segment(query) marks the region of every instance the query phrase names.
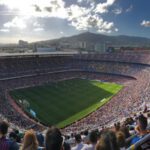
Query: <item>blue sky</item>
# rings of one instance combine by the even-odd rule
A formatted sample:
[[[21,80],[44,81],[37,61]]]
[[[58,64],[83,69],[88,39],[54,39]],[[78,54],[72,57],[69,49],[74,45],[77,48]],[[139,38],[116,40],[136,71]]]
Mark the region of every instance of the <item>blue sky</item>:
[[[29,41],[34,41],[50,39],[59,38],[59,37],[68,36],[88,31],[97,33],[101,34],[112,35],[127,35],[147,37],[150,38],[150,0],[0,0],[0,43],[12,43],[16,42],[20,39]]]

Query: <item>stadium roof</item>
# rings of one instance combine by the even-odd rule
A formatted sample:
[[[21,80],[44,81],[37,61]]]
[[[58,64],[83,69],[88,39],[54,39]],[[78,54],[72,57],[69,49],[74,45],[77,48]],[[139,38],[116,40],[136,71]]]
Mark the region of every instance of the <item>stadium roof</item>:
[[[8,57],[29,57],[38,56],[42,57],[49,56],[72,56],[76,54],[78,54],[78,52],[47,52],[41,53],[37,52],[39,53],[0,53],[0,58],[1,58],[5,57],[3,58]]]

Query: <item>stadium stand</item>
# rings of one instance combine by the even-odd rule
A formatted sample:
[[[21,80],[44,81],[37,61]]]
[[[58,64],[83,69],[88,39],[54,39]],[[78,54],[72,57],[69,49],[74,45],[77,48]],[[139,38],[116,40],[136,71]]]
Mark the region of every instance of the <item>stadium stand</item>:
[[[8,150],[12,143],[17,142],[15,145],[19,145],[22,150],[25,149],[25,144],[18,140],[23,138],[23,133],[27,130],[29,130],[26,138],[33,139],[35,144],[33,149],[37,149],[39,145],[39,150],[43,149],[42,146],[49,150],[52,148],[60,150],[62,147],[58,145],[63,145],[64,149],[76,146],[75,138],[77,133],[81,135],[81,141],[85,144],[81,150],[90,149],[102,150],[133,149],[139,149],[150,150],[150,137],[149,128],[144,130],[141,135],[141,124],[139,124],[135,115],[144,114],[147,121],[149,118],[149,113],[147,109],[149,105],[150,91],[150,54],[132,53],[126,53],[88,54],[63,54],[43,55],[41,54],[37,55],[32,54],[28,55],[4,55],[0,57],[0,115],[1,119],[0,126],[0,149],[4,150]],[[124,88],[105,105],[81,120],[79,120],[61,130],[61,133],[57,128],[52,128],[47,131],[43,131],[46,127],[37,120],[33,119],[30,115],[23,111],[14,101],[9,94],[9,91],[15,89],[41,85],[45,83],[49,83],[72,78],[82,78],[99,80],[107,82],[115,82],[124,85]],[[8,134],[7,131],[8,126],[7,123],[1,120],[7,120],[13,133],[11,138],[6,138]],[[41,141],[43,136],[46,140],[45,144]],[[41,138],[35,136],[40,132]],[[18,134],[14,129],[20,129]],[[114,127],[114,123],[118,125]],[[38,140],[42,144],[38,144]],[[52,142],[52,146],[48,144]],[[142,106],[144,102],[146,105]],[[64,139],[61,138],[63,134]],[[132,141],[134,138],[135,142]],[[28,148],[29,150],[33,148]]]

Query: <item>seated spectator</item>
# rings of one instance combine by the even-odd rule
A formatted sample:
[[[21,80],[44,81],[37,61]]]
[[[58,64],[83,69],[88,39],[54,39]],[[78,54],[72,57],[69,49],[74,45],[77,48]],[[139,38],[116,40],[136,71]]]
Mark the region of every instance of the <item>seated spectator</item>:
[[[6,135],[8,131],[8,127],[9,127],[8,123],[4,121],[1,121],[0,124],[0,150],[9,150],[10,144],[10,142],[7,138],[6,140]]]
[[[77,145],[76,146],[71,149],[73,150],[80,150],[86,145],[82,143],[82,139],[80,134],[76,134],[78,135],[75,135],[75,140]]]
[[[25,132],[23,143],[21,149],[22,150],[41,150],[39,149],[38,148],[38,142],[35,134],[33,130],[29,130]]]
[[[46,150],[62,150],[63,148],[63,139],[61,133],[59,129],[54,127],[52,127],[49,129],[48,130],[46,134],[46,138],[45,145]]]
[[[19,150],[19,145],[17,143],[17,134],[13,132],[12,131],[9,135],[9,138],[11,142],[10,146],[10,150]]]
[[[117,142],[116,136],[114,132],[110,131],[104,131],[106,132],[102,133],[101,137],[96,146],[96,150],[119,150],[119,148]]]
[[[96,131],[92,131],[89,135],[89,142],[90,144],[89,145],[85,145],[82,149],[83,150],[95,150],[96,145],[98,138],[97,132]]]

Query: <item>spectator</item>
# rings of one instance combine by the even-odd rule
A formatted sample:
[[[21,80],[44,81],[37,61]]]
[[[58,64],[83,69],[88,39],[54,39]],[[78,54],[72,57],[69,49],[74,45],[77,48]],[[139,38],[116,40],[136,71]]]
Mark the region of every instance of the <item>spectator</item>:
[[[147,119],[142,113],[137,119],[137,132],[141,135],[143,136],[144,135],[148,133],[148,131],[146,129],[148,124]]]
[[[71,150],[71,147],[69,143],[64,142],[63,146],[63,150]]]
[[[114,132],[110,131],[105,131],[101,136],[100,140],[99,141],[96,146],[96,150],[119,150],[119,148],[117,142],[116,136]]]
[[[136,125],[135,129],[137,133],[137,136],[134,137],[131,142],[131,145],[134,144],[150,132],[146,129],[148,124],[147,119],[144,115],[141,114],[137,119],[137,127]]]
[[[36,135],[38,142],[39,146],[43,147],[44,145],[44,135],[43,137],[42,133],[38,132]]]
[[[126,150],[126,149],[125,146],[126,148],[125,141],[125,136],[123,132],[119,131],[116,133],[116,136],[118,145],[120,148],[120,150]]]
[[[118,122],[114,124],[115,130],[117,133],[120,129],[120,122]]]
[[[8,131],[8,127],[9,127],[8,123],[4,121],[1,121],[0,124],[0,150],[9,150],[10,144],[10,142],[7,138],[6,140],[6,135]]]
[[[76,146],[71,149],[73,150],[80,150],[86,145],[82,143],[82,139],[80,134],[76,134],[78,135],[75,135],[75,140],[77,145]]]
[[[14,129],[14,132],[17,136],[17,141],[15,142],[21,143],[21,139],[19,131],[20,130]]]
[[[83,150],[95,150],[95,148],[98,138],[97,132],[96,131],[92,131],[89,135],[89,140],[90,144],[89,145],[85,145],[82,149]]]
[[[17,141],[17,134],[13,132],[12,131],[9,135],[9,138],[11,142],[10,146],[10,150],[19,150],[19,146],[16,141]]]
[[[48,130],[46,134],[46,139],[45,143],[46,141],[45,146],[46,150],[62,150],[63,148],[63,139],[61,133],[58,128],[52,127],[49,129]]]
[[[21,150],[39,150],[38,147],[38,142],[35,134],[33,130],[30,130],[26,131],[26,132],[24,136],[23,144],[22,145]]]

